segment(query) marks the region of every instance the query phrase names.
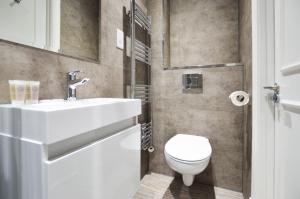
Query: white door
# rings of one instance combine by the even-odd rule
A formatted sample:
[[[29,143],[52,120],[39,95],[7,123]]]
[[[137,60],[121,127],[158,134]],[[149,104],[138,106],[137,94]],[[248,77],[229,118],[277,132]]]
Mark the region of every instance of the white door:
[[[274,172],[274,199],[300,199],[300,0],[275,0],[275,81],[280,87],[280,101],[275,106],[275,149],[274,157],[275,161]]]

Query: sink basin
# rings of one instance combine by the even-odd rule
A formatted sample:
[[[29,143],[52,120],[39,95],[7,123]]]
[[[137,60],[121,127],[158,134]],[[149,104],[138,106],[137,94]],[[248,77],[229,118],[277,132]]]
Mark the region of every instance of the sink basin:
[[[57,101],[57,100],[31,105],[16,106],[14,105],[0,105],[0,115],[2,119],[0,121],[0,132],[8,134],[14,137],[18,137],[28,139],[46,144],[50,144],[76,136],[84,132],[88,132],[108,125],[134,117],[141,114],[141,101],[137,99],[100,98],[95,98],[72,101]],[[16,120],[22,121],[19,123],[15,123]]]

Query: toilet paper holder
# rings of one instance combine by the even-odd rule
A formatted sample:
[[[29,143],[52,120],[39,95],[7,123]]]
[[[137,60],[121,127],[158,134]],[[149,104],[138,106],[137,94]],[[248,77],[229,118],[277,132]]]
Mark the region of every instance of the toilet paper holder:
[[[242,102],[246,99],[245,98],[243,95],[239,95],[235,98],[237,98],[237,101]]]

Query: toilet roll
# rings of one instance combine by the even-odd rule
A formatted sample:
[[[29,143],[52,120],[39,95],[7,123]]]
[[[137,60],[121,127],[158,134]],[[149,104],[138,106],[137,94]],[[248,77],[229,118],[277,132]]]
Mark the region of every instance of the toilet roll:
[[[237,106],[243,106],[249,103],[249,94],[244,91],[236,91],[232,93],[231,93],[229,97],[234,105]]]

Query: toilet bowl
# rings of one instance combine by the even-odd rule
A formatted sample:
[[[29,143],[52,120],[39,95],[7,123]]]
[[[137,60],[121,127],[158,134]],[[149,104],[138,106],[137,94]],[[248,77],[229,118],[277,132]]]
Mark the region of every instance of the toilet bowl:
[[[193,183],[195,175],[200,173],[208,166],[212,152],[212,149],[208,139],[204,137],[200,136],[189,135],[183,134],[178,134],[173,137],[165,144],[164,153],[166,161],[170,168],[179,173],[182,174],[183,181],[186,186],[191,186]]]

